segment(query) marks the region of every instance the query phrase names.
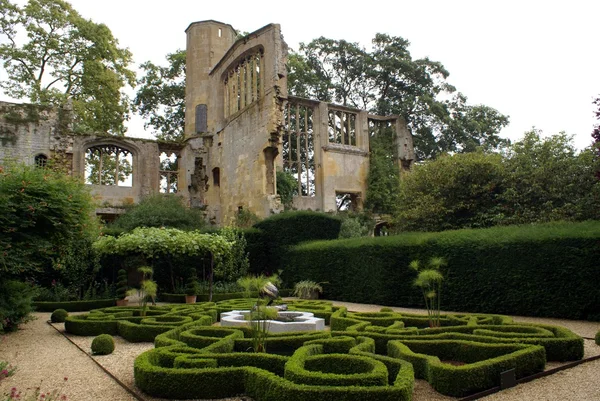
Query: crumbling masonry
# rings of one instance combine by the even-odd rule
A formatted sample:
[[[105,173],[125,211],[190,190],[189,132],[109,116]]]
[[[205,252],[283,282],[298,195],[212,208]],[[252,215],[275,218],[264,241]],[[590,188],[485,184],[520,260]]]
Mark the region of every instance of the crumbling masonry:
[[[5,165],[10,160],[41,165],[52,159],[59,162],[71,174],[85,178],[98,202],[97,212],[109,219],[124,205],[136,203],[146,195],[161,192],[178,192],[192,207],[204,209],[208,220],[217,225],[231,224],[241,209],[265,217],[284,210],[276,189],[276,170],[287,170],[298,180],[298,193],[293,200],[293,208],[327,211],[337,211],[336,200],[343,196],[351,198],[353,207],[360,209],[366,192],[369,163],[369,138],[383,128],[392,128],[395,132],[395,155],[399,170],[410,168],[414,158],[412,137],[403,120],[397,116],[382,117],[369,114],[365,111],[287,95],[287,47],[278,24],[270,24],[240,39],[231,25],[213,21],[199,21],[191,24],[186,30],[187,38],[185,140],[180,144],[133,138],[74,134],[71,125],[71,110],[5,103],[0,104],[0,163]]]

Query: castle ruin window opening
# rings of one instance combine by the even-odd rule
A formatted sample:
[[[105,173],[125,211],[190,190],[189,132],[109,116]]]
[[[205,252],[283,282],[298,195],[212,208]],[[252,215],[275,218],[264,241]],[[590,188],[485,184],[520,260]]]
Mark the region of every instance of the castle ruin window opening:
[[[375,140],[385,141],[392,151],[392,153],[394,148],[393,145],[396,136],[395,125],[397,120],[376,116],[370,116],[368,120],[368,124],[369,140],[370,150],[372,150],[372,142]]]
[[[178,178],[178,155],[174,152],[162,152],[160,156],[160,168],[159,172],[160,176],[160,186],[159,193],[177,193],[179,176]]]
[[[224,109],[225,117],[229,117],[248,106],[259,99],[264,95],[264,88],[263,75],[265,59],[263,50],[260,50],[243,58],[236,64],[230,68],[224,79]]]
[[[357,114],[352,112],[342,110],[333,108],[330,105],[328,113],[328,139],[330,143],[336,143],[345,145],[356,146],[356,120]]]
[[[282,154],[284,171],[290,172],[298,182],[298,194],[312,197],[316,195],[315,174],[315,156],[314,139],[313,120],[314,110],[311,106],[293,102],[287,102],[285,109],[285,127],[282,139]]]
[[[133,157],[132,152],[125,148],[111,144],[103,144],[89,147],[86,151],[85,158],[85,184],[100,185],[132,187],[133,169]]]
[[[34,157],[34,163],[36,167],[41,168],[45,168],[47,164],[48,160],[48,157],[44,154],[39,154]]]

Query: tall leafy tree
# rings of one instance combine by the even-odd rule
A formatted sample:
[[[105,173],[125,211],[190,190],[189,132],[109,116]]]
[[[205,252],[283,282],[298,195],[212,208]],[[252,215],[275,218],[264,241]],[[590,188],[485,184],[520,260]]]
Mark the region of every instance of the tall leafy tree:
[[[129,50],[121,48],[108,27],[84,18],[68,3],[62,0],[29,0],[25,6],[14,4],[7,0],[0,0],[0,59],[7,74],[7,79],[0,82],[0,87],[10,96],[39,104],[62,105],[71,101],[75,112],[75,130],[85,132],[106,132],[117,135],[125,133],[124,121],[128,118],[130,101],[122,90],[126,85],[135,86],[135,73],[127,68],[133,58]]]
[[[447,82],[449,73],[441,63],[426,58],[414,60],[408,50],[410,43],[405,39],[378,33],[372,41],[372,49],[368,51],[357,43],[352,43],[342,40],[334,40],[321,37],[307,44],[301,43],[298,53],[292,53],[289,59],[289,89],[292,94],[364,109],[382,115],[397,114],[405,118],[414,136],[415,148],[420,159],[428,159],[443,153],[472,151],[477,147],[496,148],[506,143],[499,136],[499,131],[508,124],[508,118],[489,106],[475,106],[467,105],[465,96],[459,93],[449,98],[457,90]]]
[[[183,139],[185,114],[185,80],[186,54],[185,50],[179,50],[166,56],[168,63],[167,67],[156,65],[149,61],[144,63],[140,66],[144,71],[144,75],[138,82],[140,87],[134,100],[134,104],[139,114],[147,120],[145,127],[152,127],[158,139],[169,140],[178,140]]]
[[[600,96],[593,101],[593,104],[598,107],[594,113],[599,122],[595,125],[592,133],[593,141],[593,147],[595,152],[596,170],[595,174],[597,179],[600,180],[600,164],[599,166],[600,158]]]

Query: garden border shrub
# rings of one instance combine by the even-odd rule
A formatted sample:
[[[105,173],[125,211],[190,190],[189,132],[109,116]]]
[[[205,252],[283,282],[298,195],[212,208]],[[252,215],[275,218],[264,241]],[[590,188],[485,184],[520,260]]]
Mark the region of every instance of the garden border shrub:
[[[388,344],[388,354],[393,357],[401,358],[413,364],[415,377],[427,380],[435,390],[442,394],[457,397],[462,397],[500,385],[500,373],[514,368],[518,379],[543,371],[546,363],[545,349],[539,345],[478,343],[474,341],[452,340],[427,341],[421,340],[391,340]],[[468,362],[460,367],[441,362],[438,353],[445,355],[448,359]]]
[[[315,241],[294,246],[286,253],[282,276],[287,283],[308,279],[319,282],[327,282],[327,298],[332,300],[407,307],[424,307],[422,295],[413,285],[417,273],[408,266],[415,259],[425,261],[432,257],[444,257],[448,262],[443,287],[442,304],[445,309],[475,312],[574,319],[600,319],[600,274],[597,263],[600,258],[600,220],[578,223],[558,223],[458,230],[435,233],[407,233],[395,236],[324,241]]]
[[[89,311],[93,309],[105,308],[107,307],[116,306],[116,299],[103,299],[101,300],[93,300],[71,301],[50,302],[34,301],[33,304],[37,312],[51,312],[57,309],[64,309],[69,312]]]

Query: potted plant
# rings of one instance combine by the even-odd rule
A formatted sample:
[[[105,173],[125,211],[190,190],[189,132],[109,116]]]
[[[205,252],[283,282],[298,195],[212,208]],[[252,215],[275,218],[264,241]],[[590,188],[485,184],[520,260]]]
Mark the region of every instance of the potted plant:
[[[127,282],[128,283],[126,270],[120,269],[117,274],[117,297],[116,306],[128,306],[128,301],[126,298],[128,290]]]
[[[295,284],[294,289],[293,295],[299,298],[304,299],[318,299],[319,295],[323,292],[323,287],[322,289],[321,283],[317,283],[313,281],[308,280],[304,280]]]
[[[186,292],[185,290],[186,295],[185,300],[186,298],[186,303],[194,303],[196,302],[197,294],[199,291],[199,285],[196,273],[195,274],[195,270],[190,277],[188,279],[186,285]]]

